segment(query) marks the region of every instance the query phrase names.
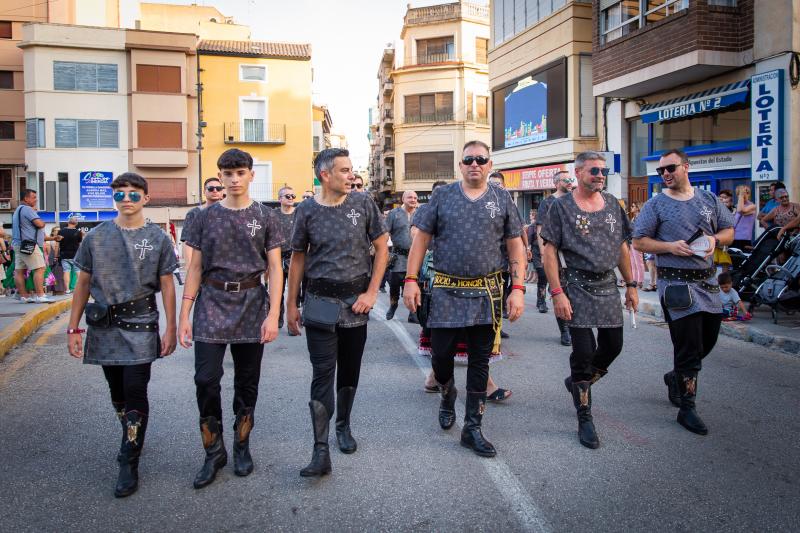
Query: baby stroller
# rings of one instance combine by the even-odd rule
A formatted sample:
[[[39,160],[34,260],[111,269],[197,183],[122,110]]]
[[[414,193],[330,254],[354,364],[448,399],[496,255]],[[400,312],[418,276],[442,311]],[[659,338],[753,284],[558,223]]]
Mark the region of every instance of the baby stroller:
[[[787,249],[791,251],[791,257],[782,265],[768,265],[765,269],[769,277],[759,285],[751,302],[752,306],[764,304],[771,306],[773,321],[777,324],[777,312],[781,311],[792,314],[800,309],[800,236],[797,236],[787,245]]]
[[[784,235],[782,239],[776,238],[780,228],[776,227],[768,230],[761,234],[754,244],[752,250],[749,254],[736,248],[729,248],[729,252],[732,262],[732,269],[731,274],[734,288],[743,300],[750,301],[755,292],[755,288],[768,276],[765,271],[766,267],[772,263],[785,248],[790,239],[789,235]]]

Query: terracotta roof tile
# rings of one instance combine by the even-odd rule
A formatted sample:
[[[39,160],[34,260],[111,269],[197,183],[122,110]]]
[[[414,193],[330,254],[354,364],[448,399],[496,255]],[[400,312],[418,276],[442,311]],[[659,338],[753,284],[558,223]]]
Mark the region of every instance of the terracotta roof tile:
[[[201,40],[197,48],[199,53],[219,54],[221,55],[226,54],[255,57],[269,57],[299,59],[311,59],[311,44],[284,43],[261,41],[208,40]]]

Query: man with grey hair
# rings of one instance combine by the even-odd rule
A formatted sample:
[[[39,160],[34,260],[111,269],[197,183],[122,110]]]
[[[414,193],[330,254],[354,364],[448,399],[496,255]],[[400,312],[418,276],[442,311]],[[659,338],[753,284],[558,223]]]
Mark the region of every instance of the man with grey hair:
[[[570,375],[564,382],[572,397],[577,413],[579,442],[590,449],[600,447],[591,413],[591,386],[608,372],[608,368],[621,351],[623,340],[623,317],[614,268],[618,267],[626,282],[626,308],[635,311],[638,305],[637,284],[632,278],[628,242],[631,231],[629,220],[617,199],[603,190],[608,172],[603,155],[590,151],[578,154],[574,163],[578,186],[571,193],[559,197],[549,209],[541,237],[545,243],[543,257],[544,266],[550,285],[555,315],[569,325],[572,341],[572,352],[570,356]],[[596,339],[592,328],[598,329]]]
[[[291,248],[290,241],[293,229],[295,216],[295,205],[296,195],[292,187],[287,185],[280,188],[278,192],[280,206],[276,210],[280,224],[285,240],[281,247],[281,257],[284,276],[281,291],[281,305],[279,321],[279,329],[283,327],[284,323],[284,291],[288,277],[289,265],[291,257]]]
[[[306,331],[307,344],[313,371],[309,403],[314,439],[313,455],[310,463],[299,472],[303,477],[319,477],[330,473],[332,469],[328,444],[329,420],[336,410],[336,436],[340,450],[347,454],[354,453],[358,447],[350,428],[350,417],[359,380],[362,356],[367,336],[368,316],[377,299],[379,286],[388,262],[388,239],[380,211],[370,195],[357,191],[350,192],[354,178],[348,150],[342,149],[327,149],[320,152],[314,162],[315,173],[322,186],[321,194],[300,203],[295,213],[295,225],[291,241],[292,255],[289,271],[289,289],[287,299],[287,319],[290,332],[300,335],[301,317],[297,302],[301,281],[305,277],[307,281],[303,306],[302,324]],[[370,243],[375,248],[374,259],[370,254]]]
[[[406,190],[402,196],[402,205],[390,211],[386,218],[385,224],[389,232],[393,247],[390,259],[390,275],[389,279],[390,297],[390,306],[386,314],[386,319],[391,321],[397,309],[404,277],[406,271],[408,254],[412,243],[411,230],[411,220],[418,207],[418,198],[416,192],[412,190]],[[415,314],[410,312],[407,320],[412,323],[418,323]]]
[[[74,216],[69,216],[67,223],[67,227],[60,230],[59,234],[62,238],[59,248],[60,263],[63,271],[64,283],[66,290],[66,294],[72,293],[71,286],[72,273],[78,274],[79,270],[75,264],[74,260],[83,237],[83,233],[78,227],[78,217]]]

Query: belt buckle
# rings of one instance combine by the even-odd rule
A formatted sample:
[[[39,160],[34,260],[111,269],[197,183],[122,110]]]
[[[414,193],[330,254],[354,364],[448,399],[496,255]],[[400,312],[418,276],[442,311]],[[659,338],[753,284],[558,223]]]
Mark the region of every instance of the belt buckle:
[[[240,288],[241,282],[226,282],[228,281],[224,282],[224,291],[236,293],[240,292]],[[235,287],[235,289],[231,288],[230,290],[228,286]]]

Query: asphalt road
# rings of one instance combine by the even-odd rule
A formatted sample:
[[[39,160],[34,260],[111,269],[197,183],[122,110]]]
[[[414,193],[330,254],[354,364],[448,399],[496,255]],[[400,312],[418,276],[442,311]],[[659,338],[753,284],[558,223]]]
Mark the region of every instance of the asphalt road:
[[[113,498],[119,429],[99,367],[84,365],[68,356],[64,343],[65,317],[55,321],[0,363],[0,530],[7,531],[544,531],[796,531],[800,522],[799,446],[800,360],[725,337],[707,360],[699,381],[699,410],[711,431],[706,438],[689,433],[675,422],[676,409],[668,403],[661,375],[670,367],[671,347],[665,327],[641,319],[638,331],[626,326],[625,348],[607,376],[593,388],[595,419],[602,445],[598,450],[585,449],[577,441],[575,411],[562,383],[568,368],[568,350],[558,344],[553,314],[537,314],[529,294],[527,316],[507,329],[513,337],[503,342],[507,357],[490,368],[497,383],[515,392],[505,404],[488,406],[483,431],[499,450],[496,459],[483,459],[458,445],[458,427],[442,432],[436,421],[438,398],[421,390],[428,359],[414,355],[418,327],[406,323],[403,309],[390,324],[373,313],[352,424],[359,451],[346,457],[332,444],[333,475],[317,481],[297,475],[310,458],[312,441],[307,403],[311,370],[303,338],[281,337],[266,349],[252,447],[256,468],[251,477],[237,478],[228,465],[213,485],[197,492],[191,482],[203,459],[194,396],[192,351],[183,349],[155,364],[150,388],[151,418],[141,464],[139,492],[125,500]],[[227,410],[232,396],[232,362],[227,359],[222,393]],[[463,392],[465,367],[457,367],[457,383]],[[463,414],[463,393],[457,409]]]

